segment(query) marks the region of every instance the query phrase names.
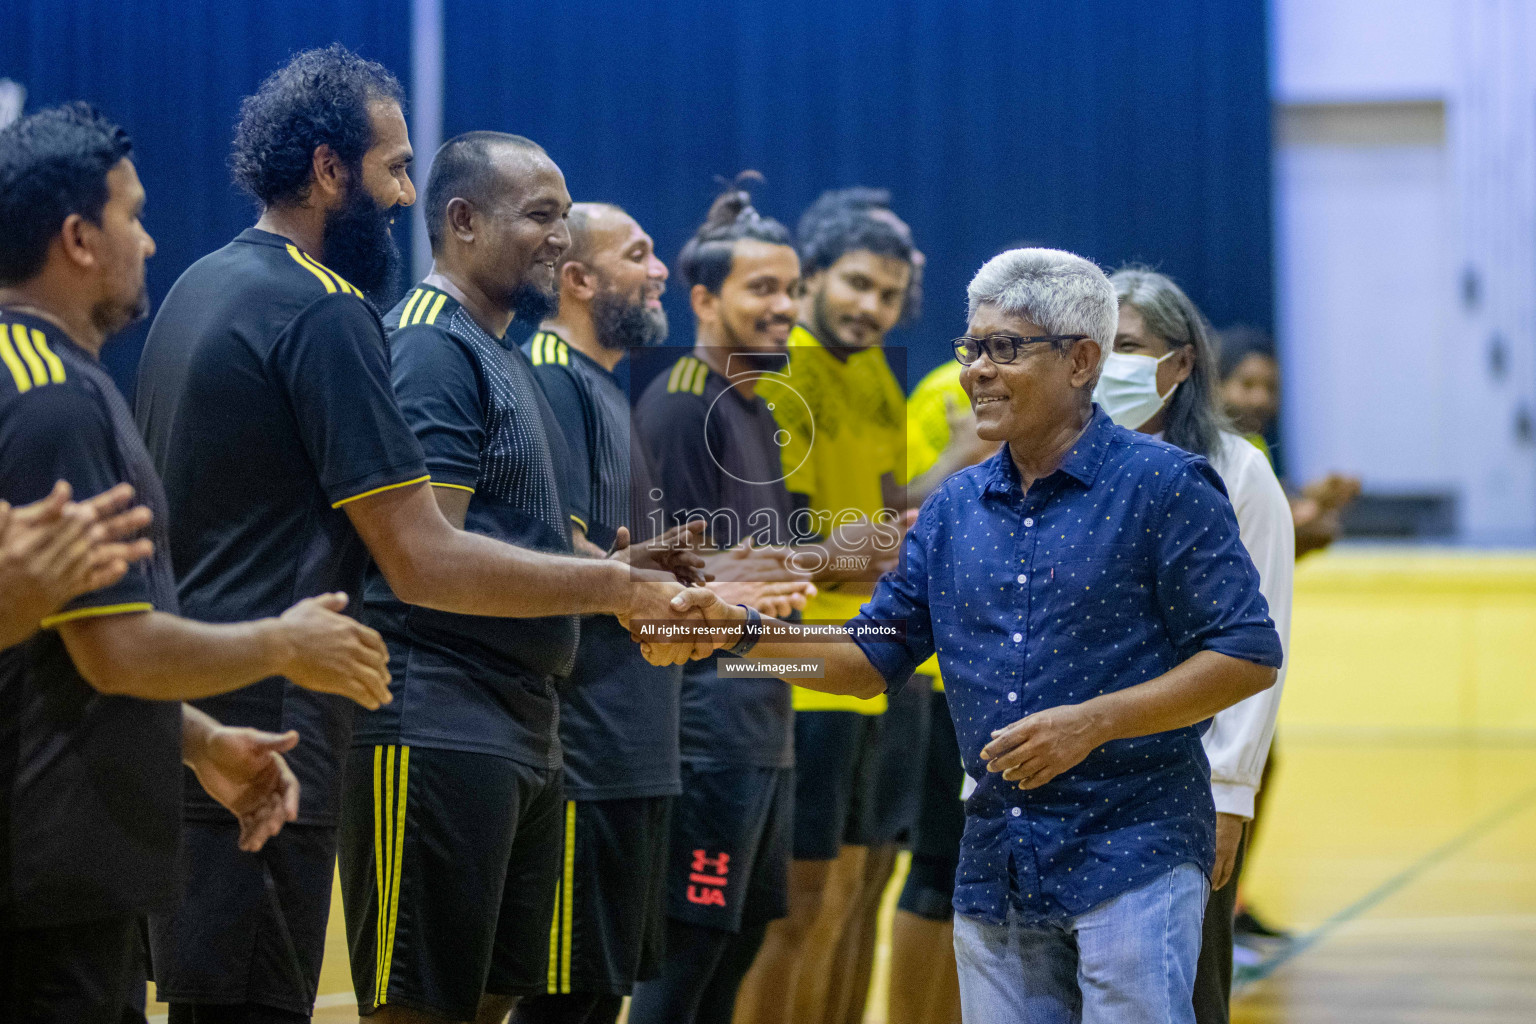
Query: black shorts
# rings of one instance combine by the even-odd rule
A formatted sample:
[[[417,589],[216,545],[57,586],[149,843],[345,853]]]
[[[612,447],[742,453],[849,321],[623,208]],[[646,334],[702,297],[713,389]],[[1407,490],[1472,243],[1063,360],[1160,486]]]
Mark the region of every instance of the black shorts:
[[[795,716],[795,806],[793,856],[796,860],[835,860],[842,845],[868,846],[874,837],[880,761],[880,735],[884,717],[845,711],[798,711]]]
[[[915,673],[906,685],[889,697],[888,710],[881,718],[873,815],[867,845],[875,846],[909,841],[920,812],[926,760],[916,754],[928,747],[931,694],[930,676]]]
[[[674,804],[667,874],[667,916],[682,921],[731,933],[787,915],[788,867],[794,811],[794,769],[682,763],[682,794]]]
[[[0,1020],[34,1024],[122,1024],[143,1020],[144,975],[138,918],[123,917],[48,928],[0,929]]]
[[[667,913],[666,872],[673,796],[566,802],[564,814],[564,852],[548,934],[550,957],[545,993],[628,995],[636,982],[657,976],[664,958]]]
[[[231,817],[225,821],[185,820],[180,861],[185,883],[181,904],[172,916],[150,918],[151,961],[159,998],[165,1002],[215,1004],[257,1004],[308,1016],[312,1011],[321,967],[335,871],[336,829],[329,826],[288,824],[256,854],[239,851],[239,824]]]
[[[913,836],[911,869],[898,902],[900,908],[932,920],[949,920],[952,915],[952,901],[965,819],[964,803],[960,798],[964,777],[956,735],[944,691],[934,691],[931,696],[931,716],[921,804],[918,820]]]
[[[404,746],[355,747],[350,754],[343,803],[339,863],[353,981],[360,1013],[367,1015],[386,1003],[458,1020],[473,1020],[482,994],[525,995],[544,991],[547,984],[550,922],[561,858],[564,810],[560,772],[537,769],[494,755]]]

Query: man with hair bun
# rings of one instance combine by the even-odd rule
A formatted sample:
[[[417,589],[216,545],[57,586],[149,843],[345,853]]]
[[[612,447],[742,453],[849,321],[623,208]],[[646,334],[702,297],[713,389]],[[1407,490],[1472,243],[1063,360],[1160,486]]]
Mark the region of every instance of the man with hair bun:
[[[681,691],[681,794],[674,803],[667,868],[668,923],[665,961],[660,976],[636,986],[629,1017],[631,1024],[730,1024],[740,982],[752,963],[769,922],[784,915],[794,796],[792,708],[787,684],[773,678],[723,679],[716,676],[721,654],[686,666]],[[761,372],[782,369],[800,286],[800,263],[786,228],[753,209],[742,177],[715,200],[705,221],[685,246],[678,261],[696,320],[696,347],[649,385],[635,408],[635,430],[653,463],[667,520],[675,523],[701,517],[713,524],[712,544],[727,549],[749,540],[762,544],[784,544],[793,504],[784,486],[774,416],[756,389]]]
[[[890,196],[881,189],[854,188],[827,192],[801,217],[798,244],[806,281],[797,324],[789,337],[789,371],[758,385],[788,440],[781,448],[786,485],[797,507],[811,513],[830,550],[863,569],[824,572],[818,596],[806,605],[809,620],[843,622],[856,615],[879,572],[893,563],[895,551],[869,544],[875,520],[893,523],[904,504],[905,399],[883,347],[886,334],[903,318],[915,273],[911,230],[889,210]],[[897,844],[915,818],[922,760],[910,754],[926,745],[927,694],[904,689],[890,716],[883,696],[865,702],[796,686],[793,690],[796,757],[795,831],[788,916],[772,926],[741,995],[743,1024],[798,1021],[835,1024],[861,1019],[874,951],[874,925],[881,894],[894,866]]]

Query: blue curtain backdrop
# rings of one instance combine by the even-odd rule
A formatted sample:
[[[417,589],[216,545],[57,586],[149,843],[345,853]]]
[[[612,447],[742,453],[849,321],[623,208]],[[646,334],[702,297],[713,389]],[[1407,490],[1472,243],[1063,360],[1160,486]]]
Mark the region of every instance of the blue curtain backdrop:
[[[751,166],[767,175],[759,206],[790,224],[821,189],[857,183],[888,186],[930,258],[924,321],[891,340],[911,346],[914,377],[946,357],[943,343],[963,327],[963,288],[981,261],[1021,240],[1070,248],[1110,267],[1131,259],[1152,263],[1179,278],[1216,323],[1271,323],[1270,150],[1264,0],[1096,0],[1092,3],[1047,3],[1042,0],[741,0],[610,0],[540,5],[490,0],[445,0],[445,135],[482,127],[516,131],[543,143],[564,169],[575,197],[617,200],[636,214],[670,262],[702,216],[715,190],[713,179]],[[229,183],[226,160],[238,100],[295,50],[339,40],[390,67],[409,88],[411,0],[327,4],[304,0],[0,0],[0,74],[28,86],[28,109],[74,97],[95,101],[132,131],[150,198],[148,223],[160,246],[149,276],[157,300],[185,267],[252,221],[252,207]],[[109,346],[107,361],[125,387],[131,385],[141,330]],[[679,285],[666,298],[678,343],[691,338],[691,317]]]
[[[293,0],[0,0],[0,75],[22,83],[28,90],[27,111],[73,98],[91,101],[124,126],[134,138],[136,163],[149,195],[145,222],[159,248],[149,267],[149,288],[156,303],[185,268],[255,221],[255,206],[231,184],[227,161],[239,101],[296,51],[339,41],[392,69],[409,91],[410,53],[410,0],[382,0],[345,4]],[[103,359],[126,392],[131,390],[145,327],[141,326],[111,342]]]
[[[525,134],[544,145],[563,168],[574,198],[617,200],[637,216],[669,263],[700,221],[715,191],[713,177],[753,167],[766,175],[758,206],[790,225],[824,188],[856,184],[888,186],[929,258],[926,310],[920,325],[891,339],[909,346],[914,377],[946,358],[945,341],[963,330],[963,288],[984,259],[1019,241],[1068,248],[1111,268],[1125,261],[1146,261],[1177,277],[1216,323],[1271,323],[1270,137],[1265,0],[1094,0],[1090,3],[1031,0],[771,0],[595,0],[565,5],[449,0],[446,5],[444,136],[485,127]],[[691,317],[679,282],[666,298],[676,343],[691,339]]]

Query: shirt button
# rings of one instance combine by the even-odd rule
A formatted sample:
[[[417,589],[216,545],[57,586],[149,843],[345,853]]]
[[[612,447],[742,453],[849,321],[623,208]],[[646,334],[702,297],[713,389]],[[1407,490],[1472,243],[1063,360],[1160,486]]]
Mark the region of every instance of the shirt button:
[[[1027,578],[1028,578],[1026,574],[1019,574],[1017,577],[1017,581],[1019,584],[1023,584],[1027,583]]]
[[[1010,691],[1007,696],[1008,700],[1011,702],[1015,702],[1017,699],[1017,691]]]
[[[1023,522],[1025,527],[1032,527],[1034,524],[1034,519],[1031,517],[1026,517]]]
[[[1022,634],[1017,632],[1012,635],[1013,642],[1018,643],[1022,641]]]
[[[1021,816],[1022,812],[1020,807],[1014,807],[1011,811],[1012,816],[1017,817]]]

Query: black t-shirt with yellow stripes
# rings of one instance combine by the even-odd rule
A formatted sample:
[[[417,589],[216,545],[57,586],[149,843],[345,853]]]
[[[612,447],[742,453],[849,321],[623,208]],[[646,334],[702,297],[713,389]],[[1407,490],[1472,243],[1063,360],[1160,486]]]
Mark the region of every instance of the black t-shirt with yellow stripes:
[[[375,310],[356,289],[282,236],[251,228],[189,268],[170,290],[147,337],[139,371],[136,399],[137,420],[166,488],[170,510],[170,547],[182,610],[191,618],[222,623],[276,615],[300,599],[329,591],[346,591],[357,613],[369,554],[347,517],[346,502],[390,488],[427,481],[422,451],[393,397],[383,327]],[[339,784],[352,727],[353,705],[341,697],[312,693],[277,676],[197,704],[225,723],[278,731],[297,728],[302,742],[286,757],[302,783],[301,824],[335,824],[339,808]],[[194,785],[187,786],[188,816],[225,821],[229,815]]]
[[[81,678],[54,626],[77,618],[177,610],[176,598],[164,533],[166,500],[124,400],[94,357],[75,346],[55,324],[25,314],[0,308],[0,498],[18,506],[43,498],[60,478],[70,483],[77,498],[88,498],[126,480],[154,514],[155,556],[133,567],[119,583],[74,599],[27,641],[0,652],[0,927],[35,927],[169,909],[174,895],[173,867],[179,840],[181,789],[179,704],[100,694]]]
[[[571,462],[558,421],[538,385],[527,356],[507,339],[489,336],[460,304],[441,290],[421,285],[384,315],[391,356],[391,380],[402,414],[420,442],[433,485],[469,493],[464,529],[521,547],[555,553],[572,552],[563,472]],[[553,676],[567,676],[574,662],[579,633],[578,617],[506,618],[457,614],[403,604],[377,570],[370,572],[366,589],[366,621],[381,632],[390,648],[395,700],[376,711],[359,713],[354,740],[356,745],[397,744],[498,755],[541,769],[559,766],[558,707]]]

